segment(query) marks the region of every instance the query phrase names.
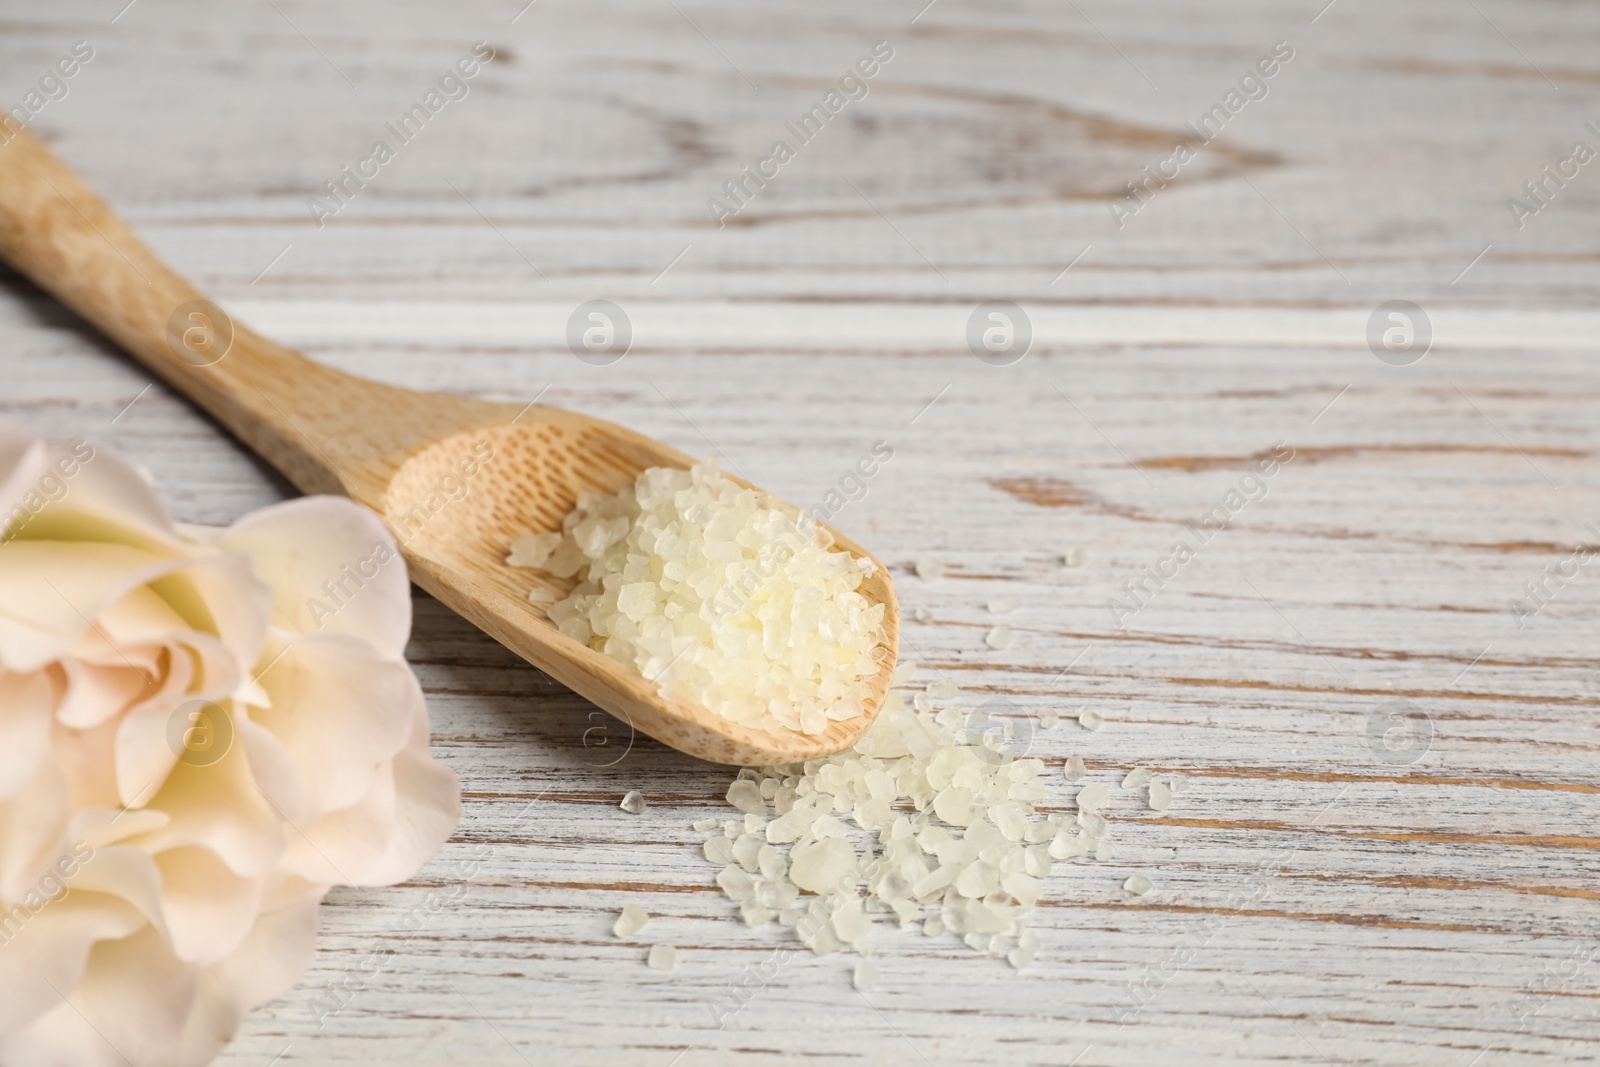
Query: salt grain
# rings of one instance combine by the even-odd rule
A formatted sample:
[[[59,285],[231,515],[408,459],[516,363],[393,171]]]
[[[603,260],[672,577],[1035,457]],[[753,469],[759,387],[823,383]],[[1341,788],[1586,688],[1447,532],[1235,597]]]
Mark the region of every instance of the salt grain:
[[[1082,567],[1089,557],[1087,552],[1082,546],[1075,546],[1065,551],[1062,558],[1064,565],[1070,568]]]
[[[926,623],[932,621],[933,616],[931,610],[921,607],[914,609],[913,616],[917,622]]]
[[[1040,712],[1038,716],[1039,727],[1046,730],[1051,729],[1057,725],[1059,721],[1059,714],[1050,708]]]
[[[670,971],[675,968],[677,961],[677,951],[675,947],[668,945],[654,945],[649,951],[647,958],[647,965],[651,968],[663,971]]]
[[[509,566],[541,568],[564,539],[561,533],[541,533],[523,537],[512,543],[506,562]]]
[[[817,955],[851,950],[865,957],[874,916],[889,916],[903,928],[919,927],[925,936],[957,935],[975,950],[1023,966],[1031,964],[1038,944],[1025,919],[1038,902],[1054,862],[1111,857],[1110,826],[1098,812],[1112,797],[1107,784],[1090,783],[1077,790],[1077,812],[1040,816],[1034,805],[1050,796],[1042,760],[1015,757],[967,728],[967,715],[950,701],[959,691],[941,679],[927,686],[910,708],[901,692],[891,693],[875,722],[853,750],[795,765],[742,771],[728,790],[728,802],[745,813],[706,845],[707,858],[720,864],[717,881],[747,924],[759,925],[776,918]],[[1075,783],[1087,773],[1082,757],[1072,756],[1063,771]]]
[[[1165,783],[1158,781],[1150,782],[1148,798],[1149,807],[1153,810],[1164,811],[1169,807],[1173,799],[1171,790]]]
[[[640,906],[631,903],[624,906],[612,929],[613,934],[619,938],[626,938],[630,937],[644,927],[649,921],[649,916]]]
[[[1083,786],[1075,799],[1080,812],[1096,813],[1109,800],[1110,794],[1109,790],[1106,786],[1096,783]]]
[[[944,576],[945,570],[944,565],[937,561],[929,559],[917,560],[914,568],[918,577],[926,581],[935,581]]]
[[[1018,598],[1011,596],[1001,596],[988,601],[988,611],[992,614],[1007,614],[1015,610],[1019,603]]]
[[[756,887],[749,875],[736,866],[727,866],[717,875],[716,882],[730,899],[736,902],[748,901],[755,898]]]
[[[1091,708],[1081,708],[1078,714],[1078,721],[1083,728],[1092,731],[1098,731],[1104,724],[1105,720]]]
[[[859,991],[865,991],[872,988],[877,984],[879,976],[875,965],[868,960],[863,959],[856,964],[853,973],[853,987]]]
[[[1146,768],[1134,768],[1124,779],[1122,783],[1122,789],[1132,789],[1141,787],[1151,782],[1151,772]]]
[[[1014,639],[1013,633],[1009,627],[1001,625],[992,628],[985,637],[985,644],[992,649],[1001,650],[1008,648],[1012,643]]]
[[[1150,879],[1142,874],[1135,873],[1124,882],[1124,890],[1135,896],[1143,896],[1150,892],[1152,885]]]
[[[853,944],[864,937],[870,931],[871,921],[864,912],[860,899],[847,901],[833,913],[831,922],[835,933],[840,939]]]
[[[747,813],[762,814],[765,809],[765,801],[757,784],[749,780],[739,779],[730,784],[726,797],[727,802],[737,810]]]
[[[622,810],[634,814],[640,814],[646,810],[646,801],[642,793],[636,790],[627,792],[619,805]]]

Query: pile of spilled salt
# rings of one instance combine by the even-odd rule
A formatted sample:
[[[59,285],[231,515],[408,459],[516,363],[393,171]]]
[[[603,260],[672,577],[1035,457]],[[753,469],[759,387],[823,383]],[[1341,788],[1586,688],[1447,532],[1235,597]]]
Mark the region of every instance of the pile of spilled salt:
[[[743,814],[705,842],[706,859],[724,868],[715,879],[751,927],[775,920],[794,929],[802,941],[818,955],[851,948],[866,957],[873,913],[892,913],[904,929],[919,923],[923,935],[956,934],[973,949],[1004,957],[1018,969],[1031,963],[1039,941],[1025,921],[1054,862],[1077,857],[1109,859],[1108,821],[1098,813],[1111,795],[1106,786],[1093,782],[1078,790],[1076,815],[1037,816],[1035,805],[1050,793],[1041,759],[1012,757],[994,731],[968,731],[964,714],[952,705],[937,711],[907,708],[899,692],[890,694],[876,722],[853,750],[796,766],[745,769],[728,789],[727,802]],[[858,989],[876,979],[874,970],[857,968]],[[1082,760],[1074,756],[1067,777],[1074,782],[1083,772]],[[909,676],[909,664],[902,664],[895,681]],[[938,692],[955,695],[948,682]]]
[[[830,721],[860,717],[887,648],[880,645],[884,609],[858,591],[875,568],[871,560],[831,549],[831,537],[807,515],[775,508],[765,496],[740,486],[708,464],[688,470],[652,467],[615,495],[584,494],[559,533],[535,534],[513,543],[507,562],[581,579],[570,596],[547,607],[548,618],[566,635],[633,668],[659,685],[666,696],[703,706],[732,721],[760,729],[788,728],[812,735],[824,732]]]

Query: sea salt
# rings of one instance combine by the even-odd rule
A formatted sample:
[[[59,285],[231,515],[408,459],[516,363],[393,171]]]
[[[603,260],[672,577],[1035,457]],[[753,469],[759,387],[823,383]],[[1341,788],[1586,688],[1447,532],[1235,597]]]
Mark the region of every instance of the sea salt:
[[[675,968],[677,961],[677,951],[674,946],[666,945],[654,945],[649,951],[646,962],[650,968],[669,972]]]
[[[541,533],[522,537],[511,544],[507,562],[510,566],[542,568],[562,541],[562,535],[555,533]]]
[[[1085,707],[1080,709],[1078,715],[1078,721],[1085,730],[1098,731],[1104,724],[1105,720],[1093,709]]]
[[[1142,874],[1135,873],[1124,882],[1124,890],[1135,896],[1144,896],[1151,890],[1152,884],[1149,878]]]
[[[716,880],[746,923],[757,926],[771,919],[788,926],[813,953],[868,952],[867,937],[876,915],[887,915],[903,928],[919,928],[924,936],[956,935],[981,952],[1027,966],[1037,947],[1026,920],[1040,899],[1053,861],[1088,855],[1104,844],[1105,821],[1089,812],[1080,813],[1100,834],[1065,827],[1062,815],[1040,816],[1033,805],[1050,793],[1042,783],[1043,761],[981,746],[957,706],[921,711],[907,707],[903,693],[893,692],[876,721],[853,750],[798,765],[743,771],[727,793],[730,804],[754,806],[754,797],[773,792],[775,816],[760,829],[756,865],[724,863]],[[725,834],[708,841],[707,858],[726,856]],[[1079,793],[1090,808],[1107,787],[1095,783]],[[935,681],[928,690],[956,696],[955,686]]]
[[[626,938],[630,937],[644,927],[649,921],[649,915],[639,906],[631,903],[624,906],[612,929],[614,935],[619,938]]]
[[[622,810],[634,814],[640,814],[646,810],[647,802],[641,792],[634,790],[626,793],[619,806]]]
[[[1076,798],[1078,809],[1083,812],[1096,813],[1110,799],[1110,792],[1106,786],[1096,783],[1092,783],[1081,788]]]
[[[985,644],[992,649],[1001,650],[1008,648],[1014,640],[1013,632],[1008,626],[1000,625],[992,628],[985,636]]]
[[[759,729],[785,728],[815,735],[824,732],[831,722],[858,718],[875,692],[871,681],[880,671],[883,605],[873,603],[860,591],[873,563],[832,549],[831,537],[806,515],[780,507],[763,494],[742,487],[707,464],[690,469],[650,468],[613,496],[585,494],[564,521],[562,534],[536,534],[516,540],[507,561],[515,566],[537,566],[558,577],[579,579],[569,596],[548,606],[547,617],[564,635],[629,666],[659,685],[664,695],[707,708],[734,722]]]
[[[757,783],[746,779],[739,779],[731,784],[726,795],[727,802],[733,807],[741,812],[759,814],[765,811],[765,800]]]
[[[992,614],[1007,614],[1015,611],[1019,603],[1018,598],[1014,596],[1001,596],[988,601],[988,611]]]

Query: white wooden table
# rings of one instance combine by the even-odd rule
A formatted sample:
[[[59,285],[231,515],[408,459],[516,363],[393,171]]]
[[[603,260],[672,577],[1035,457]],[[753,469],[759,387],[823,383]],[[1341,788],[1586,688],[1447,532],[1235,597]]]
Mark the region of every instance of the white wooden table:
[[[80,38],[96,54],[34,123],[177,268],[251,324],[332,364],[396,383],[590,410],[721,462],[797,503],[816,500],[878,439],[896,456],[835,522],[893,564],[906,612],[907,651],[980,701],[1003,694],[1025,712],[1093,707],[1109,721],[1098,733],[1067,721],[1032,741],[1052,767],[1076,753],[1108,784],[1138,764],[1179,772],[1193,783],[1163,816],[1118,790],[1114,858],[1066,865],[1047,884],[1038,961],[1027,971],[885,925],[873,938],[882,984],[859,995],[842,957],[798,959],[720,1030],[709,1005],[787,934],[736,923],[688,824],[719,812],[729,774],[627,733],[419,593],[411,657],[428,691],[438,754],[460,774],[466,800],[459,834],[415,880],[389,890],[333,892],[313,969],[294,991],[251,1016],[220,1063],[585,1065],[1330,1063],[1479,1065],[1592,1060],[1600,1037],[1598,563],[1587,564],[1520,627],[1509,603],[1600,524],[1596,370],[1600,165],[1587,165],[1519,228],[1506,202],[1600,123],[1600,8],[1487,0],[1177,3],[767,2],[346,3],[63,0],[44,7],[12,0],[0,44],[0,91],[9,105]],[[221,524],[290,490],[214,426],[14,277],[0,296],[0,413],[46,433],[91,437],[149,466],[181,520]],[[482,38],[499,55],[320,230],[305,203]],[[725,229],[705,206],[880,39],[895,56]],[[1281,40],[1295,53],[1174,181],[1117,226],[1108,202]],[[1280,441],[1295,457],[1139,611],[1120,620],[1107,605]],[[1033,350],[1009,367],[987,366],[966,349],[967,317],[986,300],[1014,300],[1032,319]],[[621,363],[591,367],[566,349],[566,316],[597,297],[626,309],[636,338]],[[1369,315],[1388,300],[1415,301],[1433,324],[1433,350],[1410,367],[1380,362],[1365,340]],[[608,927],[629,900],[657,916],[644,937],[680,946],[678,970],[654,973]],[[1418,709],[1412,748],[1390,751],[1368,733],[1397,697]],[[987,649],[988,599],[1017,596],[1012,648]],[[435,891],[457,901],[410,933],[405,921]],[[924,583],[909,568],[924,557],[949,563],[948,578]],[[650,798],[641,817],[617,810],[628,788]],[[1137,870],[1156,886],[1140,899],[1120,887]]]

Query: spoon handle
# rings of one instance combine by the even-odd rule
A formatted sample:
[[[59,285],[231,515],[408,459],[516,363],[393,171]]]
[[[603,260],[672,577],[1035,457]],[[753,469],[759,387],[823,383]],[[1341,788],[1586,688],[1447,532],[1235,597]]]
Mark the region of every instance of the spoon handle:
[[[0,257],[103,332],[150,370],[196,403],[306,492],[353,492],[350,475],[373,449],[360,447],[363,435],[351,433],[363,411],[384,405],[393,420],[395,399],[416,395],[360,379],[320,365],[239,325],[161,261],[90,187],[29,131],[0,116]]]

